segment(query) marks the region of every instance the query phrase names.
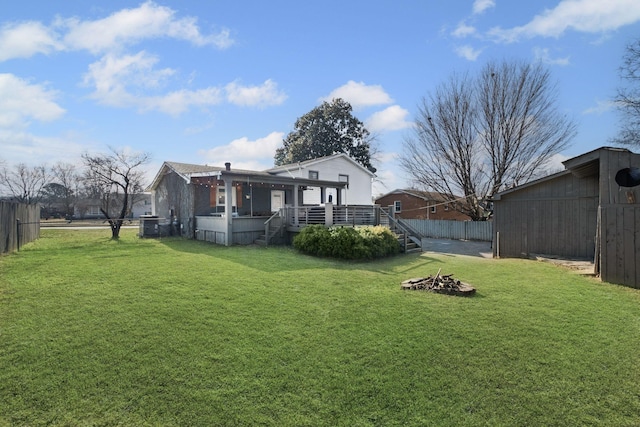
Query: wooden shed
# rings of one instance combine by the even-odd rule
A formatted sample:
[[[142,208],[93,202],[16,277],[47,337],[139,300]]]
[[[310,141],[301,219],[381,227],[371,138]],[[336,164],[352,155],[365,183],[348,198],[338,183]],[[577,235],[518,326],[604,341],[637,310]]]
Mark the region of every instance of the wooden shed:
[[[599,272],[603,281],[640,288],[640,188],[630,175],[640,174],[640,155],[625,149],[603,147],[563,162],[566,170],[502,192],[494,196],[494,240],[493,249],[495,257],[530,257],[536,254],[570,258],[593,260],[595,272]]]

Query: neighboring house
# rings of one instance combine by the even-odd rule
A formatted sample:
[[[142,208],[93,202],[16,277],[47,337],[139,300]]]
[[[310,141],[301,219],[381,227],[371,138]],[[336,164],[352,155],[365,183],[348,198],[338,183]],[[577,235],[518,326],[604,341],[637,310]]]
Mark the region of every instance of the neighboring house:
[[[335,155],[260,171],[233,169],[229,162],[222,167],[167,162],[163,164],[149,188],[152,195],[152,210],[154,215],[170,223],[172,233],[228,245],[253,243],[265,230],[265,224],[274,214],[288,216],[273,222],[287,221],[296,225],[307,220],[312,212],[302,208],[324,204],[331,206],[350,206],[367,205],[371,207],[371,185],[373,174],[344,154]],[[321,221],[325,221],[324,210]]]
[[[84,198],[77,201],[74,207],[74,217],[77,219],[102,219],[105,217],[100,210],[103,202],[99,199]],[[129,195],[133,203],[129,212],[126,216],[126,218],[139,218],[144,215],[152,215],[152,209],[151,194],[147,192]]]
[[[405,219],[421,219],[448,220],[469,221],[471,218],[455,209],[458,202],[451,202],[440,193],[422,191],[411,189],[398,189],[379,197],[375,200],[375,204],[388,209],[393,212],[395,217]]]
[[[152,204],[151,195],[148,191],[143,193],[133,195],[133,204],[131,208],[130,216],[133,218],[139,218],[145,215],[152,215]]]
[[[640,187],[633,177],[640,172],[640,155],[625,149],[603,147],[565,161],[563,171],[499,193],[494,196],[494,236],[493,249],[495,257],[529,257],[535,254],[594,260],[595,269],[604,281],[640,288]]]

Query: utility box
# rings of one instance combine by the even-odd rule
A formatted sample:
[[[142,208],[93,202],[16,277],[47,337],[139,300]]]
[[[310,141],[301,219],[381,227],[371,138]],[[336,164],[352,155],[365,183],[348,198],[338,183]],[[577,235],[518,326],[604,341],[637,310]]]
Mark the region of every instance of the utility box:
[[[160,237],[159,221],[159,217],[154,215],[143,215],[140,217],[139,234],[140,237]]]

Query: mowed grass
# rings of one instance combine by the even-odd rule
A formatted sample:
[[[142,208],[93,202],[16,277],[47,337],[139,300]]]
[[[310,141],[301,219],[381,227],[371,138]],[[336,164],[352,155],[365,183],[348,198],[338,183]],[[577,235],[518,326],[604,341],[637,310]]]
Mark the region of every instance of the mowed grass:
[[[432,254],[403,255],[376,262],[349,263],[300,255],[290,248],[224,247],[181,239],[138,239],[134,230],[123,230],[121,241],[111,241],[106,230],[43,230],[41,239],[0,260],[0,426],[78,426],[223,426],[234,425],[321,426],[640,426],[640,291],[598,282],[550,264],[525,260],[496,260]],[[476,297],[462,298],[400,289],[401,280],[436,273],[439,269],[477,287]]]

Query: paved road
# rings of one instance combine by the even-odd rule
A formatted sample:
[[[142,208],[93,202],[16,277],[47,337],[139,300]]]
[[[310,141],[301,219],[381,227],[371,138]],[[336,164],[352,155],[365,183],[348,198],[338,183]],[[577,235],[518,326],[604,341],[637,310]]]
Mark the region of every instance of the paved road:
[[[433,252],[464,255],[487,258],[492,258],[492,253],[491,242],[460,240],[439,239],[429,238],[422,238],[422,250],[425,252]]]
[[[50,229],[60,230],[64,229],[73,230],[80,230],[87,229],[85,230],[94,229],[104,229],[109,230],[110,228],[108,224],[103,225],[82,225],[76,226],[72,225],[60,226],[41,226],[41,230]],[[120,229],[137,229],[140,227],[136,225],[123,225]]]

